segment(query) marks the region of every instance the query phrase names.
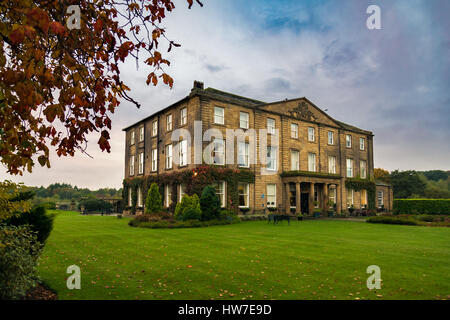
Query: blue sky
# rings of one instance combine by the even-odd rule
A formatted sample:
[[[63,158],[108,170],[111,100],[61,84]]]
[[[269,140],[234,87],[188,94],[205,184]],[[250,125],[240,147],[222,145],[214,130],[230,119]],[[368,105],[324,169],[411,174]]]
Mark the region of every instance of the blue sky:
[[[137,71],[132,61],[122,67],[122,76],[132,91],[132,95],[143,104],[140,110],[125,102],[113,117],[112,150],[110,154],[99,152],[96,143],[97,137],[94,133],[88,151],[95,159],[82,155],[71,158],[59,158],[53,154],[51,169],[37,167],[32,175],[27,174],[22,177],[9,177],[0,167],[0,178],[21,181],[31,185],[47,185],[58,180],[85,187],[120,187],[124,173],[124,136],[121,129],[189,94],[193,80],[202,80],[205,85],[266,101],[306,96],[336,119],[373,131],[375,135],[375,167],[406,170],[450,169],[450,89],[450,1],[444,0],[374,0],[282,1],[258,0],[203,0],[204,6],[187,10],[184,1],[178,0],[176,9],[165,22],[169,38],[183,44],[168,56],[173,65],[167,71],[176,79],[172,91],[163,86],[149,87],[144,84],[148,70],[142,65]],[[367,8],[371,3],[381,7],[382,30],[368,30],[366,26]]]

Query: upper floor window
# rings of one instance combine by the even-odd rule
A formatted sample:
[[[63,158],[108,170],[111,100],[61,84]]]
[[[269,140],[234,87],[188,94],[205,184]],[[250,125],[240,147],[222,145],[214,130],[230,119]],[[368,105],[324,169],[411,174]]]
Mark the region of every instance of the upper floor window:
[[[312,142],[315,141],[315,128],[311,127],[308,127],[308,141]]]
[[[297,150],[291,150],[291,170],[294,171],[299,170],[299,151]]]
[[[240,167],[249,167],[249,143],[245,142],[239,142],[238,149],[238,163]]]
[[[267,207],[276,207],[276,202],[277,204],[276,197],[276,184],[267,184],[266,188],[267,196]]]
[[[172,169],[172,160],[173,156],[172,151],[172,144],[170,144],[165,147],[166,149],[166,161],[165,166],[166,164],[166,169]]]
[[[360,138],[360,150],[365,150],[365,140],[364,138]]]
[[[220,201],[221,205],[221,207],[225,207],[226,203],[225,190],[225,181],[220,181],[214,184],[213,185],[216,190],[216,194],[218,197]]]
[[[240,112],[240,128],[247,129],[249,128],[249,113],[245,112]]]
[[[157,158],[158,152],[157,154],[157,149],[155,148],[156,149],[152,149],[152,171],[157,171]]]
[[[181,112],[180,123],[181,126],[187,124],[187,108],[182,108],[180,114]]]
[[[152,127],[152,136],[156,136],[158,131],[158,122],[156,119],[154,122],[153,120]]]
[[[352,136],[349,134],[347,134],[346,137],[346,146],[347,148],[351,148],[352,146]]]
[[[275,134],[275,119],[269,118],[267,118],[267,130],[269,134]]]
[[[333,145],[334,143],[334,132],[332,131],[328,131],[328,143],[329,145]]]
[[[352,178],[353,176],[353,159],[347,159],[346,161],[347,177]]]
[[[140,142],[144,141],[144,127],[140,127],[139,130],[139,140]]]
[[[131,131],[130,136],[130,145],[134,145],[135,143],[135,131],[133,131],[135,130]]]
[[[223,139],[214,139],[213,161],[214,164],[223,165],[225,164],[225,143]]]
[[[360,175],[362,179],[366,179],[367,177],[367,165],[365,160],[361,160],[360,163]]]
[[[239,203],[239,207],[249,207],[249,184],[247,183],[238,183],[238,187]]]
[[[139,161],[138,166],[138,174],[143,174],[144,168],[144,153],[142,152],[140,153],[139,153],[138,157]]]
[[[179,158],[180,166],[184,166],[188,164],[187,161],[188,160],[187,155],[187,140],[181,140],[179,143]]]
[[[308,171],[315,172],[316,170],[316,154],[314,153],[308,153]]]
[[[129,168],[129,172],[130,176],[133,176],[134,174],[135,168],[134,170],[135,166],[135,155],[131,155],[130,157]]]
[[[224,124],[224,108],[220,107],[214,107],[214,123],[219,124]]]
[[[270,170],[277,170],[277,148],[273,146],[268,146],[267,149],[267,169]]]
[[[172,114],[168,114],[170,115],[167,115],[166,120],[166,129],[167,131],[171,131],[173,127],[172,126]]]
[[[332,174],[336,174],[336,156],[329,156],[328,159],[328,172]]]
[[[292,123],[291,126],[291,138],[297,139],[298,137],[298,124]]]

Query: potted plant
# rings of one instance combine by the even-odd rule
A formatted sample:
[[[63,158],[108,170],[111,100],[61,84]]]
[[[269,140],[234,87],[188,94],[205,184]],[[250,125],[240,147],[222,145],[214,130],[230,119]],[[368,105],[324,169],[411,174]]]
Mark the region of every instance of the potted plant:
[[[353,213],[355,210],[353,203],[348,209],[348,210],[351,216],[352,214],[353,216]]]
[[[268,207],[269,212],[273,213],[277,211],[277,209],[278,208],[274,207],[270,206],[272,207]]]
[[[299,213],[297,217],[299,221],[303,220],[303,216],[302,213]]]
[[[335,210],[335,204],[332,200],[328,201],[328,216],[330,217],[334,216]]]
[[[245,214],[250,211],[250,208],[248,207],[242,207],[244,208],[240,208],[240,212],[241,211],[243,215],[247,215]]]

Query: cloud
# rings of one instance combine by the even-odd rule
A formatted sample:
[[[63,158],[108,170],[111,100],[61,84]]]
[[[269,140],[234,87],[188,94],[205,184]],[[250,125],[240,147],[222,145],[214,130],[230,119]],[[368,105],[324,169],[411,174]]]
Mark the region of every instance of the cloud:
[[[169,52],[168,58],[172,63],[168,71],[175,79],[174,88],[146,86],[145,81],[148,70],[142,65],[137,72],[134,61],[127,62],[121,69],[124,80],[132,90],[132,96],[142,103],[140,110],[128,103],[123,103],[113,118],[113,150],[111,154],[100,153],[94,135],[88,151],[94,155],[94,160],[80,154],[73,159],[53,158],[53,169],[37,169],[33,174],[17,179],[33,185],[48,184],[55,181],[71,182],[80,186],[99,187],[120,187],[124,172],[124,136],[121,129],[182,98],[190,92],[193,80],[201,80],[208,86],[265,101],[272,101],[306,96],[337,119],[375,132],[375,166],[390,169],[448,169],[449,148],[450,71],[449,0],[421,1],[404,0],[380,2],[382,23],[382,30],[367,30],[366,25],[366,9],[373,1],[364,0],[340,1],[281,1],[257,0],[241,2],[236,0],[224,1],[206,1],[204,8],[194,7],[190,11],[180,4],[166,20],[167,36],[183,45]],[[0,179],[8,177],[0,171]]]

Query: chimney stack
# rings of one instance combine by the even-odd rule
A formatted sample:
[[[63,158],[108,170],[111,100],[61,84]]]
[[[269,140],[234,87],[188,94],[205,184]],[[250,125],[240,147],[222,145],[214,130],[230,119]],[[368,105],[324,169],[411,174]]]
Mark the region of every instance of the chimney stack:
[[[204,88],[204,83],[196,80],[194,80],[193,87],[193,89],[199,89],[203,90]]]

